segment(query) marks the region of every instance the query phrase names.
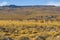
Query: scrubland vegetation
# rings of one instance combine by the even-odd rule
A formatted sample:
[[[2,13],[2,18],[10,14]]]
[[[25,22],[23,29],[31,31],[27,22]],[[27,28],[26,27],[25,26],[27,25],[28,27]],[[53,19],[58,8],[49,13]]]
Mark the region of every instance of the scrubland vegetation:
[[[60,40],[60,11],[59,7],[38,7],[40,8],[36,7],[31,7],[33,8],[16,8],[12,9],[6,8],[0,10],[0,40]]]

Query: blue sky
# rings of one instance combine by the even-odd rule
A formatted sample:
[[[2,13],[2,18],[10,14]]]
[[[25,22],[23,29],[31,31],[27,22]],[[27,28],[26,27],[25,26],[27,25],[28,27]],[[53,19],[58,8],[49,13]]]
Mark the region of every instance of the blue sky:
[[[0,6],[13,4],[18,5],[53,5],[60,6],[60,0],[0,0]]]

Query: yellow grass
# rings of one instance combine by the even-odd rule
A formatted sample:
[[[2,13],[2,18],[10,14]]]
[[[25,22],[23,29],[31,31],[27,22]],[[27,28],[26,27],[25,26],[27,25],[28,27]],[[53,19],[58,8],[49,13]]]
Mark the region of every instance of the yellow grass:
[[[28,30],[26,28],[25,30],[21,30],[21,28],[20,27],[26,26],[24,27],[30,26],[34,27],[35,26],[39,26],[37,27],[42,26],[47,26],[48,27],[53,26],[57,26],[55,27],[60,26],[60,22],[58,21],[54,21],[50,22],[52,21],[45,22],[45,20],[42,20],[43,22],[42,24],[41,20],[35,21],[36,20],[31,20],[29,21],[25,20],[21,21],[17,20],[0,20],[0,28],[2,26],[3,27],[10,28],[14,29],[12,28],[19,28],[17,29],[22,31],[19,31],[19,33],[18,34],[14,34],[13,32],[13,34],[4,32],[0,32],[0,34],[4,35],[7,34],[12,34],[8,37],[15,38],[16,38],[16,40],[20,37],[23,36],[29,36],[29,37],[42,35],[44,34],[55,35],[59,33],[60,31],[58,32],[45,32],[47,31],[43,32],[41,31],[40,33],[38,29],[38,31],[35,29],[31,29],[33,33],[34,32],[37,31],[39,33],[35,34],[29,34]],[[23,34],[21,33],[25,33],[24,32],[28,34]],[[15,35],[19,35],[20,36],[15,36]],[[32,40],[34,40],[33,38]]]
[[[60,26],[60,21],[56,21],[50,22],[52,21],[45,22],[44,19],[42,24],[41,21],[42,20],[38,20],[37,22],[33,20],[28,21],[26,20],[21,21],[17,20],[0,20],[0,26],[5,26],[9,25],[20,26],[26,25],[28,26],[32,26],[36,25],[41,26],[42,25],[43,27],[43,25],[48,26],[52,25],[51,26],[55,25]]]

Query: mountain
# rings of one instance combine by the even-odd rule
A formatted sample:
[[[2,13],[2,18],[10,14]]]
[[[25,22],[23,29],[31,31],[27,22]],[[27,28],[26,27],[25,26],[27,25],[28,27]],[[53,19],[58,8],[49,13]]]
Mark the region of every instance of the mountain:
[[[24,8],[29,7],[56,7],[53,5],[33,5],[23,6],[11,5],[7,5],[3,6],[0,6],[0,8],[23,8],[26,7]]]
[[[0,6],[0,17],[1,21],[3,19],[9,19],[13,20],[18,19],[40,19],[40,15],[41,17],[46,16],[53,16],[51,15],[55,16],[53,15],[57,16],[56,15],[60,17],[60,7],[52,5],[35,5],[23,6],[11,5],[8,5],[4,6]]]

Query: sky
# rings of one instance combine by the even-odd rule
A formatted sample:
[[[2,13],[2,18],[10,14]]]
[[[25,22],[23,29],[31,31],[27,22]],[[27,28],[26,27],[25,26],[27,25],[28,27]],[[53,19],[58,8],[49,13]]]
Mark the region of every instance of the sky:
[[[51,5],[60,6],[60,0],[0,0],[0,6],[9,5],[17,5],[21,6],[28,5]]]

